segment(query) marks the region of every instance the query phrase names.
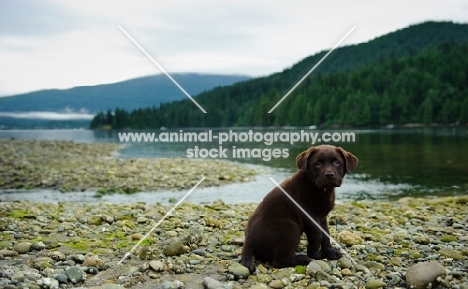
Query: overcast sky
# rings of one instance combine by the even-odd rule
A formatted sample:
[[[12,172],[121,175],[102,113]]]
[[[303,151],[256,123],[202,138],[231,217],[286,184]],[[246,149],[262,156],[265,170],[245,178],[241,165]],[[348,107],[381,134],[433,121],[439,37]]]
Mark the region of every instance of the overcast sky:
[[[283,70],[305,57],[331,48],[355,25],[355,30],[342,44],[360,43],[402,28],[429,20],[446,20],[462,23],[468,22],[468,4],[466,0],[443,1],[437,0],[415,1],[402,0],[392,1],[361,0],[349,1],[174,1],[28,1],[0,0],[0,96],[51,88],[67,88],[78,86],[110,83],[162,72],[118,29],[119,24],[169,73],[182,72],[195,72],[262,76]]]

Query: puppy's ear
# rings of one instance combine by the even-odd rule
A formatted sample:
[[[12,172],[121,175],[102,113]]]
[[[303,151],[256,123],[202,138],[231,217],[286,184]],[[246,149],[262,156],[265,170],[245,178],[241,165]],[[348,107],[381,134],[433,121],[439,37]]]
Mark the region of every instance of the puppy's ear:
[[[297,156],[296,159],[296,164],[299,170],[303,170],[306,171],[307,169],[307,160],[309,157],[314,148],[315,147],[310,147],[308,150],[304,151]]]
[[[351,153],[350,153],[346,151],[340,147],[337,147],[338,152],[342,155],[345,161],[345,165],[346,173],[350,174],[357,166],[358,164],[358,158]]]

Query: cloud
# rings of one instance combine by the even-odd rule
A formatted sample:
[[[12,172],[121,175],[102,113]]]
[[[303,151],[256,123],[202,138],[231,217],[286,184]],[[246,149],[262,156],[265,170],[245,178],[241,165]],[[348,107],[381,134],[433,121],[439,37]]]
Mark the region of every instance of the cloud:
[[[65,33],[78,27],[76,14],[52,1],[35,1],[25,4],[24,2],[11,0],[6,0],[1,2],[0,7],[0,35],[5,36],[40,37],[44,37],[56,34]]]
[[[55,120],[59,121],[68,120],[90,120],[95,116],[87,113],[76,112],[78,113],[70,112],[55,112],[37,111],[35,112],[12,113],[8,112],[0,112],[0,117],[7,117],[21,119],[34,119]]]
[[[200,72],[262,76],[280,71],[305,57],[330,48],[353,26],[358,26],[343,44],[364,42],[386,33],[428,20],[450,20],[466,22],[467,6],[464,0],[455,0],[448,3],[437,0],[430,0],[422,2],[401,0],[391,1],[360,0],[354,1],[260,1],[231,0],[225,1],[110,1],[72,0],[68,1],[50,0],[25,4],[12,0],[3,0],[0,5],[0,95],[8,95],[42,89],[60,88],[110,83],[160,72],[116,26],[122,25],[167,72]]]

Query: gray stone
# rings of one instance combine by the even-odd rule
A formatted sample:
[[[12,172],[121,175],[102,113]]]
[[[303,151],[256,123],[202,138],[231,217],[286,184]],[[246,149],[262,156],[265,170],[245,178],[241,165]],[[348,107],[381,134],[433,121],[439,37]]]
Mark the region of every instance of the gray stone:
[[[99,273],[99,269],[95,267],[88,267],[86,270],[87,273],[92,274],[94,275]]]
[[[100,289],[122,289],[125,288],[117,284],[107,283],[100,285],[99,288]]]
[[[26,274],[25,272],[25,277],[29,279],[30,280],[36,281],[37,280],[41,278],[43,276],[38,273],[31,272],[27,272]]]
[[[31,245],[32,249],[33,249],[38,251],[43,250],[46,248],[46,245],[41,241],[37,242],[32,243],[32,247]]]
[[[68,283],[68,276],[65,274],[62,273],[58,274],[54,277],[59,283],[66,284]]]
[[[50,278],[43,278],[42,281],[43,286],[47,288],[54,289],[58,289],[59,287],[59,282],[57,280]]]
[[[315,260],[311,262],[314,262],[320,265],[322,269],[322,271],[327,272],[327,273],[331,271],[331,269],[330,265],[326,262],[322,260]]]
[[[337,267],[340,267],[341,269],[348,268],[352,268],[352,264],[351,260],[350,260],[346,257],[341,257],[337,262]]]
[[[380,263],[373,261],[367,261],[365,264],[366,267],[370,269],[379,270],[384,270],[385,268],[385,266]]]
[[[235,262],[231,262],[229,266],[228,267],[228,271],[232,274],[237,278],[247,278],[250,274],[250,273],[249,269],[239,263]]]
[[[175,242],[173,243],[168,245],[164,248],[163,253],[167,256],[178,256],[186,252],[186,249],[183,243],[181,242]]]
[[[425,262],[414,265],[407,270],[406,276],[406,280],[408,287],[412,286],[413,288],[418,289],[426,288],[430,283],[434,283],[438,277],[446,274],[445,268],[436,261],[428,261],[430,262]]]
[[[380,279],[369,279],[366,283],[365,288],[368,289],[376,289],[381,288],[386,286],[387,284]]]
[[[196,249],[191,252],[191,253],[201,256],[205,256],[206,254],[206,252],[204,250],[200,249]]]
[[[184,284],[181,282],[177,280],[173,281],[166,281],[161,284],[158,288],[163,289],[175,289],[184,288]]]
[[[21,242],[13,246],[13,249],[20,254],[25,254],[29,252],[31,248],[31,243],[27,242]]]
[[[19,254],[15,251],[5,249],[1,249],[3,250],[0,250],[0,255],[4,256],[5,257],[11,257],[16,256]]]
[[[65,254],[62,253],[58,251],[53,251],[48,254],[48,257],[52,258],[53,260],[60,261],[64,261],[66,258]]]
[[[355,271],[366,273],[366,274],[370,273],[370,270],[365,266],[360,264],[356,264],[355,269],[357,270]]]
[[[304,279],[305,275],[306,274],[293,274],[290,276],[290,280],[293,282],[296,282],[301,280]]]
[[[261,283],[257,283],[259,284],[256,284],[250,287],[250,289],[269,289],[269,286],[265,284]]]
[[[272,281],[268,284],[271,288],[277,289],[280,289],[284,287],[285,286],[281,280],[274,280]]]
[[[273,280],[271,276],[267,274],[263,273],[258,273],[260,274],[257,274],[256,278],[257,282],[264,283],[266,284],[271,282]]]
[[[202,282],[204,289],[218,289],[223,287],[223,284],[216,280],[210,277],[205,277]]]
[[[221,248],[222,251],[229,252],[231,252],[236,248],[230,245],[222,245]]]
[[[322,269],[320,265],[314,261],[312,261],[307,265],[306,270],[307,274],[312,275],[319,271],[322,271]]]
[[[328,274],[322,271],[317,271],[314,276],[315,280],[320,281],[334,282],[334,279]]]
[[[17,281],[22,282],[24,281],[26,277],[25,276],[22,272],[18,272],[14,274],[11,278],[12,280],[16,280]]]
[[[152,267],[150,268],[157,272],[160,272],[164,270],[164,264],[160,261],[158,260],[154,260],[149,262],[149,266]]]
[[[67,270],[65,272],[71,282],[75,284],[82,281],[83,279],[83,271],[80,267],[76,266],[72,266],[74,267],[71,267]]]

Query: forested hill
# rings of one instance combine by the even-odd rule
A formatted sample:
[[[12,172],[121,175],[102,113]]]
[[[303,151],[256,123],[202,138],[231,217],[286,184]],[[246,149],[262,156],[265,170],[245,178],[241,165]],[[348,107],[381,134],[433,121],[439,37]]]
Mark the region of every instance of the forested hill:
[[[260,126],[348,125],[355,126],[379,126],[389,124],[416,123],[468,123],[468,24],[456,24],[448,22],[428,22],[409,27],[375,39],[369,42],[337,49],[280,105],[271,114],[267,113],[276,103],[326,52],[322,52],[307,58],[280,73],[213,90],[200,94],[196,98],[208,113],[204,115],[189,99],[161,105],[160,109],[142,109],[129,112],[119,109],[113,114],[104,112],[97,115],[92,122],[91,128],[97,128],[109,125],[117,129],[132,127],[137,128],[181,127]]]

